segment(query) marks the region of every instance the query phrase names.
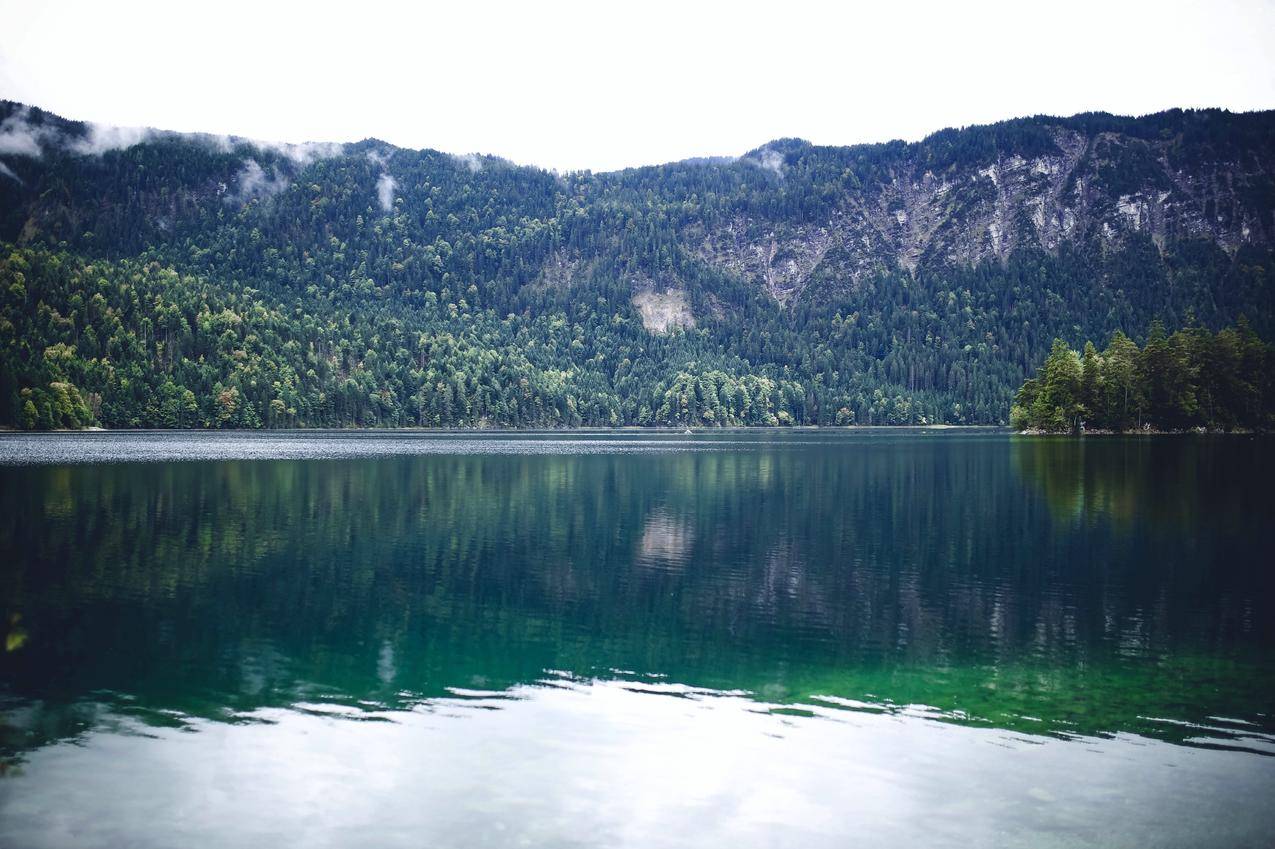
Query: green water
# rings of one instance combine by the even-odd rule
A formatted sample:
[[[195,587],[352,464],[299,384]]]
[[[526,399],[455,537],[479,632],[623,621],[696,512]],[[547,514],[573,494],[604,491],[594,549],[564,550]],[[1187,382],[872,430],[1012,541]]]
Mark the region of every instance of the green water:
[[[581,845],[1269,846],[1275,828],[1275,620],[1275,443],[1258,438],[1025,439],[988,431],[857,431],[672,435],[109,435],[0,438],[0,600],[9,648],[0,659],[0,846]]]

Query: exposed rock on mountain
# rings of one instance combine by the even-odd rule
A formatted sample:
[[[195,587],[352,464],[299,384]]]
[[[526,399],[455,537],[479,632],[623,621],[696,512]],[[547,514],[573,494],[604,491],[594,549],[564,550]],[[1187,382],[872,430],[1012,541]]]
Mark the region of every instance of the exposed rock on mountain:
[[[748,279],[783,304],[797,298],[813,279],[834,281],[851,288],[861,278],[887,271],[1004,261],[1015,251],[1041,249],[1055,254],[1063,244],[1096,244],[1102,249],[1123,248],[1132,235],[1146,235],[1162,251],[1168,243],[1204,238],[1232,254],[1243,244],[1270,246],[1275,229],[1271,192],[1275,181],[1275,162],[1271,142],[1222,160],[1203,151],[1189,160],[1182,155],[1180,134],[1149,140],[1118,132],[1083,133],[1041,118],[1035,126],[1050,137],[1052,150],[1028,158],[1012,150],[934,171],[923,142],[892,158],[878,182],[838,193],[825,216],[792,225],[758,216],[739,215],[709,228],[694,223],[683,232],[686,246],[709,264]]]

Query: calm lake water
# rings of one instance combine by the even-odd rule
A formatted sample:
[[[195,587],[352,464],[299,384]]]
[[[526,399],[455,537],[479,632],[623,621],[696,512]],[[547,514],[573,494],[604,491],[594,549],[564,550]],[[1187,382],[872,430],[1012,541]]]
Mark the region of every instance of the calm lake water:
[[[1275,830],[1275,443],[1257,438],[1031,439],[994,431],[893,431],[551,435],[109,434],[0,437],[0,610],[7,644],[0,661],[0,844],[6,847],[573,846],[1270,847]]]

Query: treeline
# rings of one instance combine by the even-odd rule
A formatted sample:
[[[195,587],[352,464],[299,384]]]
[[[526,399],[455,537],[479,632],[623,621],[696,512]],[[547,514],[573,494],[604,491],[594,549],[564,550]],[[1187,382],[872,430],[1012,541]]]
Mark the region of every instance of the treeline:
[[[1212,430],[1268,430],[1275,422],[1275,349],[1262,341],[1243,317],[1237,325],[1214,333],[1195,325],[1167,335],[1162,322],[1153,323],[1146,344],[1141,348],[1118,330],[1102,353],[1089,341],[1080,354],[1061,339],[1054,339],[1052,351],[1035,377],[1027,380],[1018,391],[1010,415],[1011,426],[1018,430],[1073,433],[1088,430],[1123,432],[1136,430],[1179,431],[1201,428]]]
[[[0,421],[25,429],[77,428],[92,425],[120,428],[400,427],[549,427],[639,425],[780,425],[810,422],[820,402],[844,421],[853,420],[848,398],[825,388],[812,394],[784,368],[758,367],[716,349],[704,333],[651,337],[632,314],[613,312],[606,301],[504,316],[472,307],[464,297],[444,303],[431,293],[422,306],[410,308],[369,298],[359,310],[341,309],[342,299],[297,298],[288,304],[253,288],[180,273],[156,261],[90,261],[73,254],[26,248],[11,250],[0,267]],[[907,403],[878,393],[870,402],[906,411]]]
[[[62,250],[28,247],[0,251],[0,424],[33,430],[97,425],[114,428],[405,427],[553,427],[639,425],[698,426],[1002,423],[1025,362],[1047,342],[1040,329],[1051,301],[1102,315],[1105,289],[1088,295],[1082,270],[1045,258],[1017,258],[1003,266],[868,281],[858,302],[833,298],[821,309],[805,303],[783,311],[762,299],[736,296],[734,317],[666,335],[647,333],[624,285],[602,278],[559,289],[521,291],[522,309],[487,306],[477,285],[448,281],[409,299],[374,284],[290,288],[267,278],[183,272],[152,254],[138,259],[92,259]],[[1186,349],[1194,411],[1166,419],[1156,392],[1130,392],[1113,414],[1089,401],[1086,426],[1116,429],[1141,426],[1255,426],[1251,408],[1214,398],[1228,383],[1208,377],[1238,349],[1249,351],[1254,331],[1245,324],[1207,351],[1193,336],[1173,335],[1173,356]],[[1068,430],[1076,413],[1067,403],[1047,399],[1035,407],[1020,393],[1015,424],[1031,414],[1034,428]],[[1157,302],[1131,303],[1126,292],[1091,326],[1128,320]],[[1115,372],[1127,352],[1108,349],[1104,386],[1122,386]],[[708,313],[720,288],[691,291],[698,310]],[[1055,281],[1045,293],[1034,292],[1029,281],[1045,273]],[[1252,375],[1252,353],[1240,358]]]

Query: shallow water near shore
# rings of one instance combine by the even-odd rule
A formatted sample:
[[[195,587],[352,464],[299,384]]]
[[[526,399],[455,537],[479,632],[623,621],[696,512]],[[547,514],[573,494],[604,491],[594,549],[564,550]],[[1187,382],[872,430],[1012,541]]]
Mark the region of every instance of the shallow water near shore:
[[[579,846],[1267,846],[1275,827],[1275,506],[1267,491],[1275,466],[1272,441],[1255,437],[1036,439],[987,429],[708,433],[74,434],[0,436],[0,595],[7,646],[0,660],[0,846],[496,845]]]

